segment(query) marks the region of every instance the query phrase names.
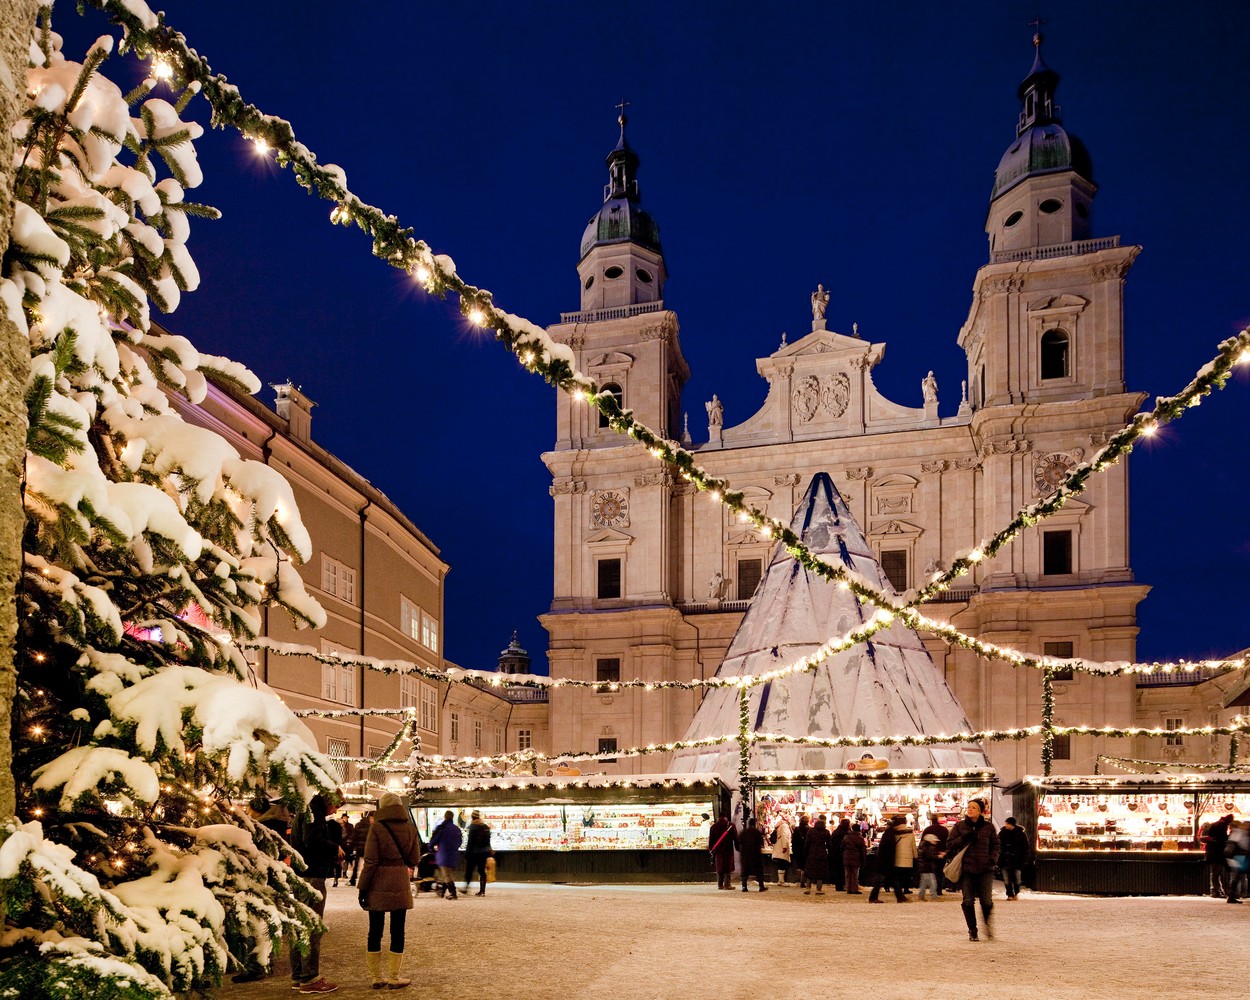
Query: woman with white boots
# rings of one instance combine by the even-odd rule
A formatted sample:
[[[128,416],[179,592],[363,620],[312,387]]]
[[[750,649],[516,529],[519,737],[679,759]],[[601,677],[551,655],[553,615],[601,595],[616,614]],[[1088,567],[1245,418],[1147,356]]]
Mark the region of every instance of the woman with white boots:
[[[397,989],[409,986],[412,980],[400,976],[404,948],[406,911],[413,907],[410,870],[417,865],[420,855],[418,834],[400,798],[392,792],[382,796],[364,847],[363,864],[358,886],[360,906],[369,912],[367,963],[373,989]],[[381,947],[384,923],[388,911],[390,915],[390,946],[384,975]]]

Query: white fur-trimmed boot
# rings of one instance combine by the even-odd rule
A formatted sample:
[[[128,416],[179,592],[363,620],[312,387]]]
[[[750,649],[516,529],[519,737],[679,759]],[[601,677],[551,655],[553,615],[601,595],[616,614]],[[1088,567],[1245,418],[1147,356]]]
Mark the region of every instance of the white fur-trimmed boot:
[[[403,956],[403,952],[388,952],[387,959],[387,987],[392,990],[403,988],[411,985],[411,979],[400,977]]]
[[[387,985],[387,981],[382,972],[382,951],[366,951],[367,968],[373,989],[384,989]]]

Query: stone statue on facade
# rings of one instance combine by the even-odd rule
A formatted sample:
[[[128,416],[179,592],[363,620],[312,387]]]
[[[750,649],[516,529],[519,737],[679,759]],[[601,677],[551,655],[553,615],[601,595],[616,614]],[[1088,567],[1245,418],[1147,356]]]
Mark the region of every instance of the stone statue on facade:
[[[726,581],[722,574],[718,569],[713,575],[709,581],[709,599],[715,600],[719,600],[723,597],[726,585]]]
[[[811,303],[813,320],[825,320],[829,297],[829,292],[823,288],[823,284],[818,284],[818,289],[811,294]]]
[[[710,428],[711,427],[720,427],[723,423],[723,405],[716,394],[714,393],[711,401],[705,403]]]
[[[930,370],[927,375],[922,381],[922,391],[924,402],[927,404],[937,402],[937,382],[933,371]]]

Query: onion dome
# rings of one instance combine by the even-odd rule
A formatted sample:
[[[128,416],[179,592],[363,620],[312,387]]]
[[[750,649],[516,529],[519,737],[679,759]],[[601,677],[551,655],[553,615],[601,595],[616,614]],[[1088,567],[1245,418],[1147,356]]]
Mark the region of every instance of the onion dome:
[[[618,120],[621,131],[617,145],[606,159],[610,179],[604,190],[604,204],[589,221],[582,237],[579,259],[583,259],[596,246],[625,242],[630,242],[658,253],[662,251],[659,236],[659,227],[651,215],[641,208],[637,172],[640,162],[638,155],[628,144],[625,133],[627,121],[623,100]]]

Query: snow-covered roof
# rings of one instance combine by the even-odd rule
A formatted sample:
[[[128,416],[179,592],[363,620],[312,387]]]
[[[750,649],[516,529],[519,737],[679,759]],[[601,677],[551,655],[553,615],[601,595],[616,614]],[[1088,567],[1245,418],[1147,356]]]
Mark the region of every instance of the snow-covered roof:
[[[896,622],[868,641],[830,657],[812,671],[792,674],[750,689],[750,724],[755,731],[798,737],[871,736],[886,737],[966,732],[973,729],[917,634]],[[869,620],[874,609],[865,612],[853,592],[823,580],[779,547],[716,676],[751,676],[771,672],[815,651],[831,636],[843,634]],[[792,519],[791,527],[811,551],[832,564],[841,564],[885,591],[891,588],[872,550],[827,473],[817,473]],[[751,748],[751,771],[837,772],[862,757],[864,751],[759,742]],[[973,744],[876,747],[872,751],[892,768],[934,771],[992,770],[982,747]],[[710,689],[683,738],[690,741],[739,731],[738,689]],[[669,770],[674,773],[716,771],[729,784],[737,786],[738,746],[684,749],[676,752]]]
[[[429,779],[417,782],[417,789],[472,791],[502,789],[527,789],[544,790],[564,788],[644,788],[691,787],[702,784],[715,785],[722,780],[718,774],[710,773],[666,774],[551,776],[501,776],[497,777]]]

